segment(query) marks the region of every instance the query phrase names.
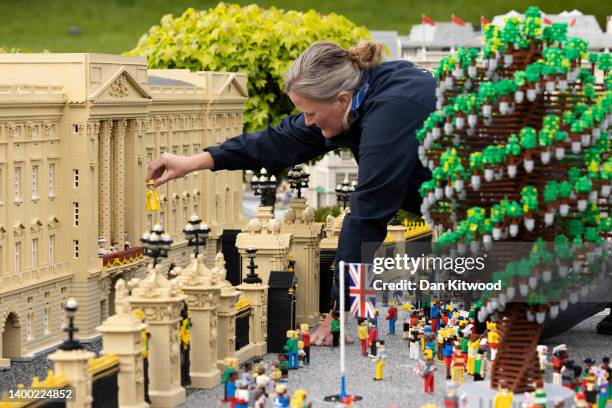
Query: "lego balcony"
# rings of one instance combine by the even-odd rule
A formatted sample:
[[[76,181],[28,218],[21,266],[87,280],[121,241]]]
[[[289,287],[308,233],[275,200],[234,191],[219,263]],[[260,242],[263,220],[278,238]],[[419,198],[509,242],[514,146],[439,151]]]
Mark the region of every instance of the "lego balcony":
[[[13,274],[0,277],[0,290],[23,286],[26,283],[30,284],[52,278],[56,278],[62,275],[68,275],[70,272],[69,264],[66,262],[49,265],[32,269],[28,269],[20,273]]]
[[[141,262],[144,258],[144,247],[132,247],[122,251],[112,252],[98,257],[102,259],[104,269],[108,269],[118,267],[122,267],[134,264]]]

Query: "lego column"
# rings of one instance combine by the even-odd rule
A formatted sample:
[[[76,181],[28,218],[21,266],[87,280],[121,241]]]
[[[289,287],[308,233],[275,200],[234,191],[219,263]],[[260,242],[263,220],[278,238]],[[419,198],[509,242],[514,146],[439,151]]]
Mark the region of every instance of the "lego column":
[[[319,244],[322,237],[323,224],[314,222],[314,210],[306,205],[306,198],[292,198],[289,205],[290,209],[285,214],[284,220],[281,231],[285,233],[290,233],[293,237],[291,253],[295,260],[294,270],[297,278],[296,309],[296,317],[298,324],[306,323],[312,326],[318,322],[319,316],[319,304],[320,276],[319,272],[320,258]]]
[[[66,401],[66,408],[85,408],[92,407],[93,398],[92,395],[92,375],[88,368],[88,364],[89,360],[95,357],[94,353],[83,349],[73,350],[62,350],[60,349],[47,357],[53,362],[55,374],[63,373],[71,386],[74,390],[74,401]]]
[[[218,337],[217,350],[217,365],[222,368],[224,357],[235,357],[235,347],[236,335],[235,331],[236,323],[236,310],[234,306],[240,296],[240,292],[234,287],[230,285],[225,285],[221,288],[219,305],[217,311],[218,320],[217,323],[217,333]]]
[[[121,408],[145,408],[149,406],[144,399],[143,346],[141,339],[141,333],[147,326],[131,314],[128,298],[129,294],[123,279],[119,279],[116,284],[115,299],[115,309],[117,313],[109,318],[100,326],[95,329],[103,335],[103,354],[116,354],[119,360],[118,385],[119,393],[118,398]]]
[[[99,197],[100,201],[99,206],[99,233],[106,241],[105,248],[109,247],[111,239],[111,183],[111,144],[112,124],[111,120],[102,121],[102,131],[100,135],[99,152]]]
[[[249,343],[254,346],[254,355],[262,356],[266,354],[267,350],[267,294],[268,284],[261,283],[243,283],[236,287],[241,291],[242,295],[249,300],[252,309],[252,313],[250,322]]]
[[[149,352],[149,394],[152,407],[174,407],[185,401],[185,390],[180,384],[180,346],[179,331],[180,313],[185,297],[179,293],[178,280],[169,281],[161,272],[161,265],[158,264],[155,268],[149,263],[147,276],[138,282],[129,299],[131,308],[143,310],[145,317],[145,321],[149,326],[150,339]]]
[[[113,137],[113,216],[112,241],[116,242],[116,247],[122,250],[124,247],[125,213],[125,137],[127,121],[118,119]]]
[[[217,311],[221,290],[218,276],[205,266],[203,254],[199,254],[196,258],[192,253],[190,265],[183,269],[179,277],[181,290],[185,294],[190,318],[192,323],[190,331],[190,369],[191,387],[211,389],[220,383],[220,372],[217,366],[217,343],[219,338],[217,328]]]
[[[260,206],[257,210],[257,216],[249,221],[247,229],[248,232],[243,232],[237,235],[236,241],[236,245],[243,261],[242,264],[242,276],[246,276],[248,272],[247,268],[246,253],[248,248],[253,247],[257,249],[257,254],[258,274],[264,283],[268,282],[270,271],[286,271],[288,266],[288,257],[289,251],[292,241],[292,235],[289,233],[282,233],[281,230],[282,221],[274,219],[271,206]]]

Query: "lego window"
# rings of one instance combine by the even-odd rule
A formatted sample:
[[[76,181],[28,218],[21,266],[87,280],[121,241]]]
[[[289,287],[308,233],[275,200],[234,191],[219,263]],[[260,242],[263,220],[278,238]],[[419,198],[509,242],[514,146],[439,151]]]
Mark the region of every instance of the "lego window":
[[[350,151],[342,150],[340,152],[340,158],[343,160],[349,160],[353,159],[353,156],[351,152]]]
[[[14,168],[13,179],[14,201],[18,202],[21,201],[21,167],[17,166]]]
[[[31,180],[31,189],[32,199],[36,200],[37,198],[38,200],[38,186],[39,166],[37,165],[33,165],[32,167]]]
[[[31,257],[32,257],[31,261],[32,269],[36,269],[38,266],[38,238],[33,238],[31,244]]]
[[[14,137],[20,137],[21,135],[21,126],[14,126],[12,127],[11,128],[11,136]]]
[[[60,303],[59,307],[60,311],[60,327],[62,330],[65,326],[65,310],[64,306],[65,302],[61,303]]]
[[[77,169],[73,169],[73,188],[78,188],[79,186],[79,170]]]
[[[33,339],[34,333],[34,315],[32,310],[29,310],[27,314],[26,321],[27,339],[28,341]]]
[[[14,253],[14,274],[17,274],[21,272],[21,242],[15,242]]]
[[[48,165],[48,195],[51,196],[55,196],[54,188],[55,174],[55,165],[56,164],[52,163]]]
[[[80,258],[79,257],[79,241],[77,240],[73,240],[73,257],[76,259]]]
[[[50,324],[49,323],[51,318],[50,307],[47,305],[44,309],[44,323],[43,321],[44,327],[44,333],[45,335],[50,333],[50,329],[49,328]]]
[[[79,125],[77,124],[73,124],[72,126],[72,130],[73,134],[78,134],[79,132]]]
[[[49,236],[48,249],[48,261],[49,265],[53,265],[55,262],[55,235],[51,235]]]
[[[175,232],[177,229],[177,211],[175,207],[171,212],[171,222],[172,232]]]
[[[73,226],[75,226],[75,227],[79,225],[79,203],[77,202],[73,202]]]

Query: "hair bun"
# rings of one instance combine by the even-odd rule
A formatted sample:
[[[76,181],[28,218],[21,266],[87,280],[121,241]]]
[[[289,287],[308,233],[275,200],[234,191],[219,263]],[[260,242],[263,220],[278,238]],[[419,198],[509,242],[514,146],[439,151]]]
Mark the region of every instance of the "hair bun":
[[[380,64],[383,58],[384,45],[382,43],[375,41],[360,41],[356,46],[347,49],[348,58],[362,69],[368,69]]]

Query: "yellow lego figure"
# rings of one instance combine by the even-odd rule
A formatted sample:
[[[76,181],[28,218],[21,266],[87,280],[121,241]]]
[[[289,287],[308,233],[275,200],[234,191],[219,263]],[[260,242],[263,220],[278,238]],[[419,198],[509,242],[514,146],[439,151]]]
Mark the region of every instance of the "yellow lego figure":
[[[442,350],[444,341],[448,336],[448,330],[447,328],[443,328],[438,330],[437,339],[437,356],[438,362],[443,362],[443,355]]]
[[[384,341],[377,341],[377,352],[376,356],[371,360],[376,363],[376,368],[374,380],[379,381],[383,379],[383,368],[387,355],[385,351],[384,345]]]
[[[497,324],[493,322],[487,322],[487,339],[490,349],[491,355],[490,359],[492,363],[495,359],[498,349],[501,338],[497,329]]]
[[[292,398],[290,402],[290,408],[302,408],[305,406],[306,402],[307,393],[304,389],[299,389],[294,391]]]
[[[509,389],[505,380],[500,380],[499,385],[499,390],[496,394],[494,399],[494,403],[493,408],[512,408],[513,394]]]
[[[480,338],[475,336],[474,337],[473,341],[468,342],[467,366],[467,371],[469,375],[474,375],[474,364],[476,356],[477,356],[480,343]]]
[[[464,382],[464,375],[466,362],[462,352],[462,348],[459,344],[454,348],[454,352],[451,363],[451,380],[454,385],[463,384]]]
[[[147,182],[146,201],[146,211],[157,211],[161,210],[159,199],[158,191],[153,187],[155,181],[151,179]]]
[[[368,340],[368,325],[366,320],[364,320],[359,324],[358,329],[358,338],[361,344],[361,352],[363,356],[367,356],[368,354],[367,346]]]

